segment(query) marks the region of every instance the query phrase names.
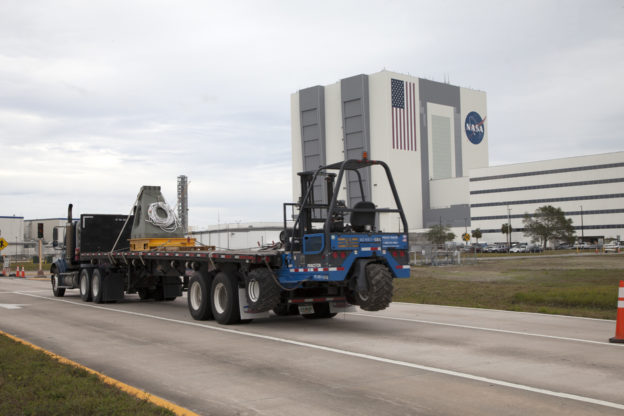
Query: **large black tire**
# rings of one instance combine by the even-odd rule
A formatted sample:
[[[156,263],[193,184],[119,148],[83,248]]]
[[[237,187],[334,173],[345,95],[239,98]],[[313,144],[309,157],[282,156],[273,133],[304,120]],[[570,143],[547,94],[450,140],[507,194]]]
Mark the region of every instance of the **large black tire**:
[[[218,323],[227,325],[239,323],[241,319],[240,316],[238,296],[238,286],[236,280],[230,277],[223,272],[219,272],[213,279],[211,291],[211,304],[213,316]]]
[[[187,301],[189,310],[192,317],[196,320],[209,320],[214,319],[210,300],[211,286],[211,279],[207,276],[203,275],[198,272],[194,272],[191,276],[189,280]]]
[[[63,297],[65,293],[66,288],[59,288],[58,286],[60,278],[60,276],[55,266],[51,271],[51,282],[53,294],[56,297]]]
[[[81,299],[86,302],[92,301],[91,284],[91,273],[89,269],[82,269],[80,273],[79,281],[80,293]]]
[[[376,263],[371,263],[366,266],[366,277],[368,285],[368,289],[365,293],[356,291],[355,295],[356,301],[360,308],[366,311],[378,311],[387,308],[391,302],[393,294],[393,280],[391,272],[385,265]]]
[[[253,270],[247,275],[245,280],[247,304],[250,312],[256,313],[268,311],[276,307],[280,299],[280,289],[276,283],[271,270],[261,267]]]
[[[147,288],[140,288],[136,290],[138,294],[140,299],[143,300],[147,300],[151,299],[150,294],[150,290]]]
[[[93,302],[97,303],[101,303],[104,301],[103,296],[103,275],[99,268],[93,270],[91,277],[91,293]]]
[[[313,303],[314,313],[310,314],[303,314],[302,316],[307,319],[326,319],[333,318],[337,314],[330,312],[330,308],[329,303]]]

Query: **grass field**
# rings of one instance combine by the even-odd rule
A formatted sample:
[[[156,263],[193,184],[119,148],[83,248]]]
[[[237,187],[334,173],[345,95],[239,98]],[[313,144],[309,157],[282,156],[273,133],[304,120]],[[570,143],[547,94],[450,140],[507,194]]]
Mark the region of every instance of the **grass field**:
[[[136,398],[100,381],[98,377],[81,369],[60,363],[47,355],[0,334],[0,415],[146,415],[174,415],[174,413],[144,400]]]
[[[456,266],[428,267],[412,267],[412,279],[396,279],[394,301],[497,309],[519,311],[547,313],[610,319],[616,319],[618,285],[620,280],[624,280],[624,255],[573,256],[560,257],[533,256],[529,258],[481,260],[474,264]]]

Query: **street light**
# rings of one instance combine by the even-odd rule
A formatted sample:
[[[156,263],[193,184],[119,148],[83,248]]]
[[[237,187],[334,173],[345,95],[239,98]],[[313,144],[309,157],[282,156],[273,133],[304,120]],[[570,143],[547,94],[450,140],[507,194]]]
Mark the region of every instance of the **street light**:
[[[584,241],[584,231],[583,214],[583,207],[584,206],[580,205],[581,215],[581,227],[582,239],[580,240]]]

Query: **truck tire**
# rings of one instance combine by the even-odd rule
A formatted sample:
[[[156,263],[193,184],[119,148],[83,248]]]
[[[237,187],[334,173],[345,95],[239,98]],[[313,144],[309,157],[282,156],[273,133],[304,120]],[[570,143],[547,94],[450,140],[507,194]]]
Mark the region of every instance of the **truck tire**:
[[[88,302],[92,300],[91,285],[91,273],[89,269],[82,269],[80,273],[79,283],[80,289],[80,296],[83,301]]]
[[[211,295],[211,304],[213,316],[218,323],[226,325],[234,324],[240,322],[240,315],[238,297],[238,286],[236,280],[231,278],[223,272],[219,272],[214,278],[212,282]]]
[[[366,311],[375,311],[382,310],[388,307],[392,299],[393,293],[393,282],[392,274],[385,265],[376,263],[371,263],[366,266],[366,277],[368,285],[368,291],[364,293],[356,291],[355,295],[356,301],[360,308]]]
[[[51,270],[51,280],[53,295],[56,297],[63,297],[65,293],[65,288],[59,288],[58,286],[60,278],[60,276],[56,268],[53,268],[53,270]]]
[[[97,303],[101,303],[104,301],[103,296],[103,277],[100,269],[97,268],[93,270],[91,277],[91,293],[93,302]]]
[[[332,318],[338,314],[330,312],[330,308],[329,303],[325,302],[326,303],[317,303],[313,304],[314,313],[310,314],[303,314],[302,316],[307,319],[327,319]]]
[[[151,299],[150,296],[150,292],[148,288],[141,288],[137,289],[137,293],[138,293],[140,300],[147,300]]]
[[[190,278],[188,289],[187,303],[191,316],[196,320],[209,320],[214,319],[210,302],[211,280],[208,276],[205,276],[198,272],[193,272]]]
[[[252,270],[246,277],[245,281],[246,291],[246,295],[249,311],[254,313],[265,312],[275,308],[279,302],[280,298],[280,289],[277,285],[272,274],[273,272],[266,268],[263,267]]]

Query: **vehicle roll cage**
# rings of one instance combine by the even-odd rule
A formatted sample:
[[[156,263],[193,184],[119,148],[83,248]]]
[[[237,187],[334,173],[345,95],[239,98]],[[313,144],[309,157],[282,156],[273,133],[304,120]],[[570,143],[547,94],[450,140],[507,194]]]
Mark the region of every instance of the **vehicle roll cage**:
[[[295,239],[301,244],[304,234],[310,233],[312,222],[323,222],[324,241],[328,241],[332,228],[332,219],[344,217],[344,213],[362,212],[367,213],[399,213],[403,227],[403,232],[407,233],[408,227],[407,222],[390,169],[385,162],[365,159],[360,160],[350,159],[344,161],[319,167],[316,171],[307,171],[298,173],[301,179],[301,188],[305,195],[296,203],[284,203],[284,229],[288,238],[292,237],[294,243],[289,245],[291,254],[295,249]],[[372,207],[359,208],[355,206],[350,208],[338,203],[338,195],[345,171],[354,172],[357,176],[362,201],[366,201],[362,179],[359,170],[378,164],[383,167],[395,201],[396,208],[382,208]],[[324,175],[327,185],[327,204],[315,203],[313,188],[318,177]],[[297,207],[299,211],[291,232],[289,233],[287,227],[287,206]],[[316,209],[328,211],[325,218],[313,218],[312,211]],[[338,174],[327,171],[338,170]],[[329,251],[326,243],[324,251]]]

